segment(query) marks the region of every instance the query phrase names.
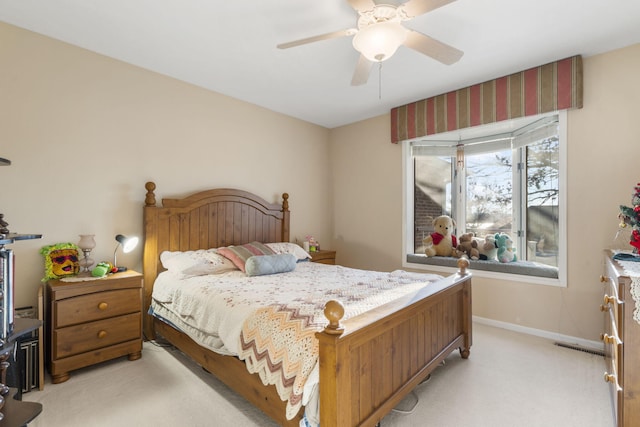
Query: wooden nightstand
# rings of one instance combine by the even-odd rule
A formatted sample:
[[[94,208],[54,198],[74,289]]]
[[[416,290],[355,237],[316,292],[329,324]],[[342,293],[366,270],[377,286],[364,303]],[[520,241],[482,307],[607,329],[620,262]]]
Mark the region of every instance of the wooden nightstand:
[[[311,261],[314,262],[333,265],[335,264],[336,251],[328,250],[319,250],[321,251],[309,252],[311,257]]]
[[[47,364],[54,384],[63,382],[69,379],[70,371],[126,355],[130,361],[141,358],[142,344],[142,274],[132,271],[119,272],[100,279],[64,282],[57,280],[48,281],[46,288],[47,303],[46,328]]]

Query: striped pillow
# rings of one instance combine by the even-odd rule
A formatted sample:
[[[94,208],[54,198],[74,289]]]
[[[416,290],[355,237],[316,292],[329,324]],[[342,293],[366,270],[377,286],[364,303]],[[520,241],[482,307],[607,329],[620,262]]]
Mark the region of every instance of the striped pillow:
[[[228,259],[237,267],[242,271],[245,272],[245,264],[248,258],[253,256],[270,255],[275,255],[274,251],[260,242],[255,241],[244,245],[232,246],[217,249],[217,252]]]

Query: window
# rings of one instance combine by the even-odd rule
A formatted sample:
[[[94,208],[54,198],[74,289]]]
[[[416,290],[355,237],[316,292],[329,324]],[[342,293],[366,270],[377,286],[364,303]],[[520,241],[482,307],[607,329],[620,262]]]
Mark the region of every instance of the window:
[[[428,258],[424,255],[423,238],[433,231],[432,219],[440,215],[450,215],[457,223],[456,235],[471,231],[479,239],[499,233],[507,233],[514,242],[517,262],[480,261],[471,263],[474,273],[494,277],[509,274],[511,279],[564,286],[565,278],[564,200],[566,196],[562,188],[565,165],[564,112],[551,115],[507,121],[404,142],[405,200],[405,258],[407,266],[417,267],[421,264],[444,267],[455,267],[455,260],[444,258]]]

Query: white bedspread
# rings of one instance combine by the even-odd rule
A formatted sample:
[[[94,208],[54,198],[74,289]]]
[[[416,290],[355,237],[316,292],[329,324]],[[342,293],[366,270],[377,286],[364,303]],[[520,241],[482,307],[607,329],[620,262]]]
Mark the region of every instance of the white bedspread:
[[[274,373],[265,372],[265,366],[257,367],[255,361],[242,350],[241,335],[245,322],[253,324],[254,332],[259,333],[255,315],[261,307],[272,306],[285,307],[288,312],[294,307],[297,319],[304,317],[305,327],[315,330],[321,330],[327,322],[323,314],[324,303],[331,299],[340,300],[345,306],[345,320],[410,293],[416,292],[429,282],[437,280],[442,276],[406,272],[399,270],[389,273],[359,270],[310,262],[298,263],[294,272],[263,276],[249,277],[239,271],[181,279],[168,272],[161,273],[155,282],[152,298],[152,311],[171,322],[201,345],[222,354],[239,356],[246,361],[250,371],[259,373],[264,383],[275,383],[282,398],[288,402],[287,416],[294,416],[301,404],[306,404],[318,374],[310,372],[309,366],[317,366],[316,359],[297,364],[306,366],[298,375],[297,380],[286,387],[276,382]],[[300,384],[304,384],[304,397],[300,399]],[[286,338],[274,338],[281,347]],[[254,343],[260,343],[260,338],[252,337]]]

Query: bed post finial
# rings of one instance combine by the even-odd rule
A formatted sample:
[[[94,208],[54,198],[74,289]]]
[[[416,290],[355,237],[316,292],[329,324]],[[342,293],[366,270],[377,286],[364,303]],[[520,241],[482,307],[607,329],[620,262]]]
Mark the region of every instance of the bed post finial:
[[[288,211],[289,210],[289,206],[288,202],[289,194],[287,193],[283,193],[282,195],[283,201],[282,205],[283,211],[284,212]]]
[[[340,326],[340,321],[344,316],[344,307],[339,301],[335,300],[330,300],[325,304],[324,311],[325,317],[329,320],[329,324],[325,327],[324,332],[331,335],[340,335],[344,332],[344,328]]]
[[[156,200],[155,196],[154,191],[156,188],[156,184],[153,182],[147,182],[145,185],[147,192],[145,199],[145,206],[155,206],[156,204]]]
[[[468,274],[466,270],[469,267],[470,263],[467,257],[463,256],[457,261],[457,265],[459,269],[458,274],[458,275],[463,276],[467,275]]]

